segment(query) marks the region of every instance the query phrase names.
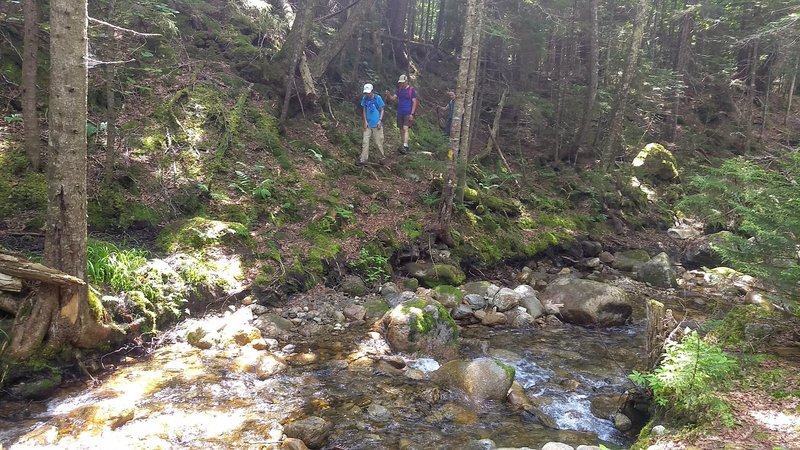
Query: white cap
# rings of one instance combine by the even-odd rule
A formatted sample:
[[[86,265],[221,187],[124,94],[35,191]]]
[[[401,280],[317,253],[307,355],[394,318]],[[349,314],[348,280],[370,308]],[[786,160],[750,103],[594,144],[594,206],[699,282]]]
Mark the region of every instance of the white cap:
[[[401,74],[398,80],[398,83],[405,83],[407,80],[407,76],[405,74]]]
[[[373,90],[373,85],[369,83],[368,83],[364,85],[363,89],[363,93],[371,93]]]

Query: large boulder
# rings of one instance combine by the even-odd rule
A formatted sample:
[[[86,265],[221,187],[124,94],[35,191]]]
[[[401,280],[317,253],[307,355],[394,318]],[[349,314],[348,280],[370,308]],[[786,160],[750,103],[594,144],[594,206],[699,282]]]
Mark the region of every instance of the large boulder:
[[[507,311],[515,307],[520,304],[521,295],[517,292],[508,288],[501,288],[490,300],[489,305],[496,307],[498,311],[502,312]]]
[[[421,352],[437,353],[455,342],[457,335],[457,327],[446,308],[435,300],[420,298],[400,303],[382,317],[381,324],[385,332],[386,340],[394,351],[411,353],[416,352]]]
[[[656,287],[667,288],[673,288],[677,287],[676,270],[670,258],[667,254],[662,252],[643,264],[638,271],[638,277],[640,281]]]
[[[671,152],[662,145],[657,143],[649,143],[639,153],[632,162],[634,169],[634,173],[638,176],[644,178],[666,181],[670,181],[679,177],[675,158]]]
[[[404,266],[404,269],[409,276],[417,279],[423,285],[427,287],[435,287],[439,285],[448,285],[457,286],[464,282],[465,275],[459,267],[453,265],[443,264],[419,263],[409,263]]]
[[[582,325],[613,326],[625,324],[631,316],[632,308],[625,293],[622,289],[596,281],[563,277],[551,283],[542,294],[542,303],[548,305],[559,305],[559,318],[566,322]]]
[[[491,358],[479,358],[471,361],[459,360],[450,361],[442,366],[432,374],[432,380],[445,388],[463,391],[472,400],[478,402],[489,400],[504,401],[514,380],[515,372],[514,368]]]
[[[711,268],[718,267],[723,265],[723,259],[718,250],[719,246],[732,234],[727,231],[720,232],[704,236],[698,239],[693,239],[686,248],[682,262],[689,267],[704,267]]]

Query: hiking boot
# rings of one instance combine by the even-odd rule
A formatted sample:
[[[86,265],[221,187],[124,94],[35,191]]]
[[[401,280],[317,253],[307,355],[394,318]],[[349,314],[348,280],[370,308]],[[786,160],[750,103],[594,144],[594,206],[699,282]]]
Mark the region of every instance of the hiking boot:
[[[402,154],[407,154],[409,153],[409,149],[408,146],[402,146],[399,151]]]
[[[366,162],[362,161],[357,161],[355,164],[355,166],[362,166],[366,165]]]

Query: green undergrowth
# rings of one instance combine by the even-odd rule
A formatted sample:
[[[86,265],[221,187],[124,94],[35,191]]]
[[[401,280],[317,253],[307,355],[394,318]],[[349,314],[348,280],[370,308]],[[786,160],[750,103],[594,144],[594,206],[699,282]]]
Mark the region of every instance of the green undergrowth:
[[[45,174],[33,172],[28,169],[29,162],[22,148],[8,143],[1,143],[0,148],[0,217],[10,217],[18,215],[23,212],[34,214],[26,225],[30,228],[39,229],[44,223],[44,214],[47,204],[47,179]]]
[[[254,244],[248,228],[240,223],[219,221],[202,217],[195,217],[172,224],[165,228],[155,243],[164,252],[175,252],[181,250],[193,251],[216,245],[223,245],[241,248],[250,248]]]

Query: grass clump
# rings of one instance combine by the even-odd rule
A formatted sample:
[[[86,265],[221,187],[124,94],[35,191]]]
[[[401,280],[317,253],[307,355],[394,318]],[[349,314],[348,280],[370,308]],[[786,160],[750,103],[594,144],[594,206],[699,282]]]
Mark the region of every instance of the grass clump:
[[[130,248],[120,248],[112,243],[93,239],[89,239],[87,244],[87,275],[90,282],[109,286],[118,292],[135,289],[136,271],[145,265],[149,254],[145,250]]]

